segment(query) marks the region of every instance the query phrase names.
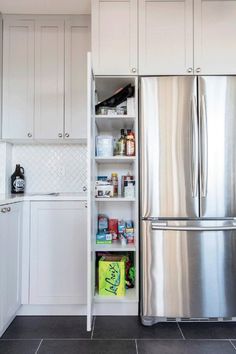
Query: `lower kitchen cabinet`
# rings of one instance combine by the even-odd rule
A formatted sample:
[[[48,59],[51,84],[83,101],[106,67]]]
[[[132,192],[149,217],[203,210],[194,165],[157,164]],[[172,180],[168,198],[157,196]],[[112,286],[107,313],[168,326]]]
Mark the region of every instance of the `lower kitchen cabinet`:
[[[21,238],[21,204],[15,204],[0,206],[0,280],[0,336],[13,319],[21,304],[21,250],[22,245]]]
[[[86,304],[86,278],[87,274],[86,259],[86,202],[82,201],[54,201],[49,202],[31,202],[31,235],[30,258],[30,304]]]

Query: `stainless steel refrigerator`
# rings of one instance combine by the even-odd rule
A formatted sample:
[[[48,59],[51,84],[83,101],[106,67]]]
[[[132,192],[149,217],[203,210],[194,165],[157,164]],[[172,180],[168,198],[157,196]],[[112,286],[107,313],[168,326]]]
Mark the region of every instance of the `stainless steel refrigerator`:
[[[236,138],[236,76],[180,76],[176,77],[141,77],[140,135],[141,147],[140,153],[141,157],[140,173],[141,179],[141,278],[142,282],[141,305],[141,316],[143,324],[148,325],[167,319],[236,318]]]

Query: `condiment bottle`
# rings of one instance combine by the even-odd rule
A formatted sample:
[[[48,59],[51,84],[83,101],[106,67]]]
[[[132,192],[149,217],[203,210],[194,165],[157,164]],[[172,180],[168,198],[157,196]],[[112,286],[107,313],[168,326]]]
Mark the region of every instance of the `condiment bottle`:
[[[118,141],[117,144],[116,154],[121,156],[125,156],[126,152],[126,144],[125,133],[124,129],[121,129],[121,136]]]
[[[135,140],[134,133],[130,131],[132,130],[127,130],[126,143],[126,156],[135,156]]]
[[[117,173],[112,173],[111,178],[113,186],[113,196],[116,197],[118,196],[118,177]]]

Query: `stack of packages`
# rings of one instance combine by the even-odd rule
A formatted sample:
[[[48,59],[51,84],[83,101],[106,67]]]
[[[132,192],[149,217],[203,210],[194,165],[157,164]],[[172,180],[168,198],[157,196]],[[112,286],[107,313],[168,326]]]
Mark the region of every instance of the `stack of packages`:
[[[132,220],[121,220],[110,218],[110,219],[105,215],[101,214],[99,215],[98,216],[98,232],[96,236],[96,243],[99,244],[110,244],[117,241],[121,243],[123,245],[129,244],[133,244],[134,242],[134,225]]]

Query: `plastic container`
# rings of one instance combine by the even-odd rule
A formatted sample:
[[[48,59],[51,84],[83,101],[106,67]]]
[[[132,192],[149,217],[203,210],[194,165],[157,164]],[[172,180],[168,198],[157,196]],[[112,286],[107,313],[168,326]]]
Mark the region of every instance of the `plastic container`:
[[[96,156],[101,157],[109,157],[113,156],[113,137],[108,135],[101,135],[96,137]]]

